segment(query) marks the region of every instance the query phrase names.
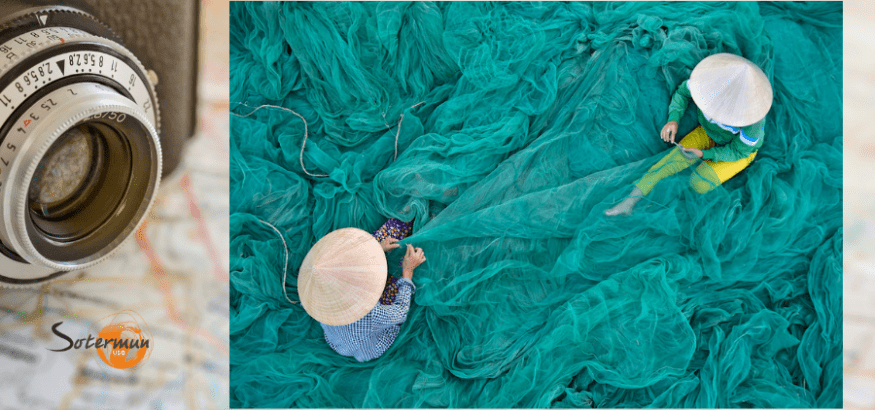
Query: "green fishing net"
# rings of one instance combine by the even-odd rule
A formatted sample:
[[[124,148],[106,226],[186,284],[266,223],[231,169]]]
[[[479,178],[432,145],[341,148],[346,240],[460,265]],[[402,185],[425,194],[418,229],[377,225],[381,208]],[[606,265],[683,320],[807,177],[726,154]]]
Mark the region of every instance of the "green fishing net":
[[[397,2],[231,3],[231,296],[231,406],[243,407],[840,407],[842,382],[842,3],[541,3]],[[296,272],[309,248],[329,231],[349,226],[374,231],[390,217],[413,223],[413,235],[402,242],[423,248],[428,260],[415,273],[416,292],[408,317],[392,347],[378,359],[363,364],[330,350],[319,324],[297,304]],[[699,160],[690,160],[659,138],[672,93],[703,57],[720,52],[740,54],[761,66],[774,84],[774,103],[768,115],[763,146],[751,166],[723,185]],[[626,197],[638,179],[665,155],[691,166],[661,181],[627,216],[606,217],[603,212]],[[679,137],[697,126],[692,102],[680,124]],[[390,275],[399,275],[401,250],[388,253]],[[701,195],[691,182],[709,181],[710,192]]]

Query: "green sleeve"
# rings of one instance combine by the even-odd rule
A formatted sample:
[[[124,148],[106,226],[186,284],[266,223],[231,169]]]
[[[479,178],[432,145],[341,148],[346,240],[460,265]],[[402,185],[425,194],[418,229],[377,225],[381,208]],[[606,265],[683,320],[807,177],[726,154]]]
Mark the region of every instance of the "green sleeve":
[[[708,159],[714,162],[733,162],[747,157],[752,153],[758,150],[762,143],[764,124],[764,120],[749,126],[741,129],[749,138],[758,141],[753,145],[748,145],[742,140],[741,136],[737,136],[729,143],[725,145],[703,150],[703,159]]]
[[[669,109],[669,114],[668,121],[674,121],[678,122],[683,115],[688,105],[691,95],[687,84],[687,80],[684,80],[679,86],[677,90],[672,97]]]

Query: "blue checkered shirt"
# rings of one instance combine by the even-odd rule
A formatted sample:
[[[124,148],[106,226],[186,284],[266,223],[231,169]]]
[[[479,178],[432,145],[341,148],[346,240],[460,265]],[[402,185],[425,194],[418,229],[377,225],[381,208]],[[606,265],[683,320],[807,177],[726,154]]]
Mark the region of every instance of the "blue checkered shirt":
[[[398,281],[399,286],[398,293],[392,305],[384,305],[379,303],[366,315],[361,319],[349,325],[339,326],[321,325],[325,333],[325,338],[330,347],[338,353],[345,356],[352,356],[358,361],[362,362],[378,358],[391,346],[400,331],[401,324],[406,320],[412,295],[415,291],[415,287],[410,279],[402,278]]]

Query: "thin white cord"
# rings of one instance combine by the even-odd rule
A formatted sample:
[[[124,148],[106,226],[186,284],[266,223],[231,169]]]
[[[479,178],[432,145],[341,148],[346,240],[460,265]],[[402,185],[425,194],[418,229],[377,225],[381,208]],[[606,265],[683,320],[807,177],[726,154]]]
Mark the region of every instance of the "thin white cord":
[[[401,126],[404,117],[404,113],[402,113],[400,117],[397,129],[395,140],[395,148],[393,162],[397,160],[398,150],[398,139],[400,134]],[[424,101],[423,101],[409,108],[411,109],[415,108],[420,105],[424,104]]]
[[[287,300],[291,303],[295,304],[300,303],[292,300],[288,298],[286,290],[286,281],[288,258],[288,248],[284,238],[280,232],[275,226],[260,219],[257,219],[261,222],[271,227],[280,237],[283,243],[285,252],[285,259],[283,267],[284,269],[282,286],[283,292]]]
[[[255,107],[239,102],[234,103],[240,105],[256,109],[245,115],[240,115],[232,112],[231,114],[240,117],[247,117],[251,115],[262,108],[275,108],[290,112],[299,117],[304,122],[305,128],[305,133],[300,154],[300,163],[303,170],[307,175],[314,177],[327,177],[330,175],[318,174],[312,174],[307,171],[304,165],[303,156],[308,136],[308,125],[303,116],[292,110],[287,108],[273,105],[267,105],[267,104]],[[397,160],[398,152],[398,141],[400,134],[401,126],[404,117],[404,113],[402,113],[399,120],[395,140],[393,162]],[[424,104],[424,101],[409,107],[412,109]]]
[[[258,107],[253,107],[248,105],[244,103],[237,102],[236,104],[245,106],[250,108],[254,108],[256,109],[245,115],[241,115],[233,113],[232,114],[239,117],[247,117],[251,115],[262,108],[268,107],[275,108],[290,112],[297,116],[304,122],[305,130],[302,146],[300,154],[300,163],[303,170],[307,175],[314,177],[328,177],[328,175],[320,174],[312,174],[305,169],[303,157],[307,139],[308,137],[308,125],[306,121],[303,116],[292,110],[287,108],[273,105],[262,105]]]

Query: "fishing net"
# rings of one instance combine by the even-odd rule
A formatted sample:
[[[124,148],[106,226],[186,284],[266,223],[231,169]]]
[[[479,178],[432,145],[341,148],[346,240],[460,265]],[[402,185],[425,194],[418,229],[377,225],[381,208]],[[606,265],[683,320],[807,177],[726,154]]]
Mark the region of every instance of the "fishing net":
[[[467,3],[393,2],[239,3],[231,3],[231,337],[231,406],[238,407],[841,407],[842,369],[842,3]],[[361,363],[330,350],[320,326],[296,302],[296,272],[311,245],[330,231],[348,226],[374,231],[390,217],[413,223],[413,234],[389,255],[389,274],[400,275],[398,261],[407,242],[423,249],[428,259],[414,274],[417,289],[408,318],[393,346],[377,360]],[[764,143],[751,166],[724,184],[699,159],[689,159],[659,138],[672,93],[702,58],[717,52],[737,53],[760,65],[773,83],[775,100],[767,119]],[[686,169],[662,180],[627,216],[605,217],[604,211],[625,198],[644,173],[667,154],[666,164]],[[679,137],[693,130],[697,121],[692,106],[680,122]]]

